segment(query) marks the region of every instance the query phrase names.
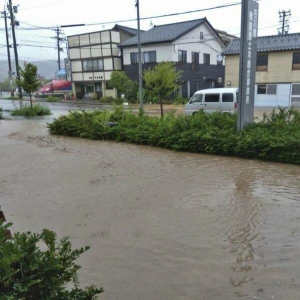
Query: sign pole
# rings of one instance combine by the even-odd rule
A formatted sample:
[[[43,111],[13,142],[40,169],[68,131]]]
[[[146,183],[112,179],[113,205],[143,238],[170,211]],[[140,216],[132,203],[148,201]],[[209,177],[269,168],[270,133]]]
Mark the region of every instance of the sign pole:
[[[254,122],[254,109],[255,87],[256,64],[257,50],[258,17],[259,4],[254,0],[242,0],[241,25],[240,52],[239,87],[238,122],[237,126],[238,130],[243,129],[246,124]]]

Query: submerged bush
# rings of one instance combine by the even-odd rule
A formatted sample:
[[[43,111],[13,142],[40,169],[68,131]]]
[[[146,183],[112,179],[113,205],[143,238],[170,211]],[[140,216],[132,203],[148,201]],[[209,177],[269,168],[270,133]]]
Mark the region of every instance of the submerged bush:
[[[125,111],[120,107],[111,113],[105,111],[85,112],[73,112],[66,116],[62,116],[51,124],[47,124],[51,134],[63,135],[93,139],[120,141],[166,148],[180,151],[224,155],[291,163],[300,164],[300,113],[293,109],[279,109],[279,113],[274,111],[270,115],[265,115],[262,121],[247,126],[242,130],[237,132],[237,115],[233,114],[216,112],[212,114],[208,114],[201,111],[192,116],[166,114],[163,118],[147,116],[142,112],[138,115]],[[108,122],[117,122],[117,126],[110,127]]]
[[[61,102],[61,99],[58,97],[49,95],[46,99],[47,102]]]
[[[37,104],[31,107],[30,105],[26,105],[23,107],[16,109],[15,109],[10,113],[14,116],[24,116],[28,117],[39,116],[51,115],[51,110],[49,107],[40,105],[41,104]]]

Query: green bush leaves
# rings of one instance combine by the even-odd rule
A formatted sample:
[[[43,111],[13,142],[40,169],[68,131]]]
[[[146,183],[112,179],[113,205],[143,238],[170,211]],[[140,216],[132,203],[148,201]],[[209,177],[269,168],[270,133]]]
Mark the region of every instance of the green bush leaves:
[[[51,134],[64,135],[69,136],[103,140],[112,140],[161,147],[181,151],[243,157],[289,163],[300,164],[300,114],[298,110],[279,108],[278,113],[273,110],[271,114],[265,115],[261,121],[248,125],[242,131],[237,131],[237,115],[217,112],[209,115],[201,111],[191,117],[180,115],[168,114],[161,118],[148,116],[141,112],[137,115],[124,111],[120,106],[112,113],[105,111],[83,112],[73,112],[66,116],[62,116],[51,124],[47,124]],[[108,122],[117,122],[117,126],[110,127]]]

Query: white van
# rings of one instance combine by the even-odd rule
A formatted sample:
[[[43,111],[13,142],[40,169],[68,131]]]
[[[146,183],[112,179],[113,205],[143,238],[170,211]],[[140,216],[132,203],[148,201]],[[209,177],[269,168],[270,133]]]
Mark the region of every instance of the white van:
[[[194,93],[194,94],[189,101],[185,106],[185,115],[192,115],[201,109],[208,113],[216,112],[217,111],[228,112],[233,113],[237,111],[238,95],[238,88],[216,88],[210,89],[200,90]]]

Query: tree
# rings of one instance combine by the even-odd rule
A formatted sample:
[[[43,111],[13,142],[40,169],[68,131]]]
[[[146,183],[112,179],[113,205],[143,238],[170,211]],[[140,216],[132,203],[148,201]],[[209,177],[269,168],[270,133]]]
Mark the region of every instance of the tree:
[[[93,285],[80,290],[77,274],[80,267],[73,262],[89,248],[87,247],[76,250],[71,250],[71,244],[68,238],[64,238],[57,242],[56,234],[48,230],[43,230],[41,234],[25,233],[15,233],[13,242],[9,241],[5,241],[7,237],[7,228],[12,224],[4,225],[0,220],[0,299],[7,300],[18,299],[23,300],[38,299],[42,300],[51,299],[71,300],[75,299],[80,300],[89,300],[96,299],[96,295],[101,294],[104,290]],[[42,241],[45,245],[47,249],[41,250],[38,246]],[[73,283],[71,287],[68,283]]]
[[[12,92],[14,88],[15,84],[15,80],[12,80],[12,90],[11,89],[10,83],[10,79],[8,76],[4,81],[0,82],[0,90],[2,90],[10,91]]]
[[[17,84],[19,84],[23,89],[26,93],[29,93],[31,108],[32,106],[32,93],[36,91],[40,85],[40,83],[38,77],[38,71],[37,66],[34,65],[30,63],[26,64],[24,71],[22,68],[20,71],[20,75],[21,79],[17,80]]]
[[[153,69],[150,68],[144,72],[144,78],[146,87],[152,95],[157,95],[160,102],[161,112],[161,116],[163,116],[163,100],[166,100],[167,96],[168,96],[173,92],[177,90],[181,84],[179,80],[182,74],[182,71],[176,69],[174,63],[170,62],[161,62],[156,65]]]
[[[113,88],[117,89],[119,98],[122,93],[127,94],[133,87],[133,83],[125,73],[124,71],[113,71],[111,75],[110,84]]]

